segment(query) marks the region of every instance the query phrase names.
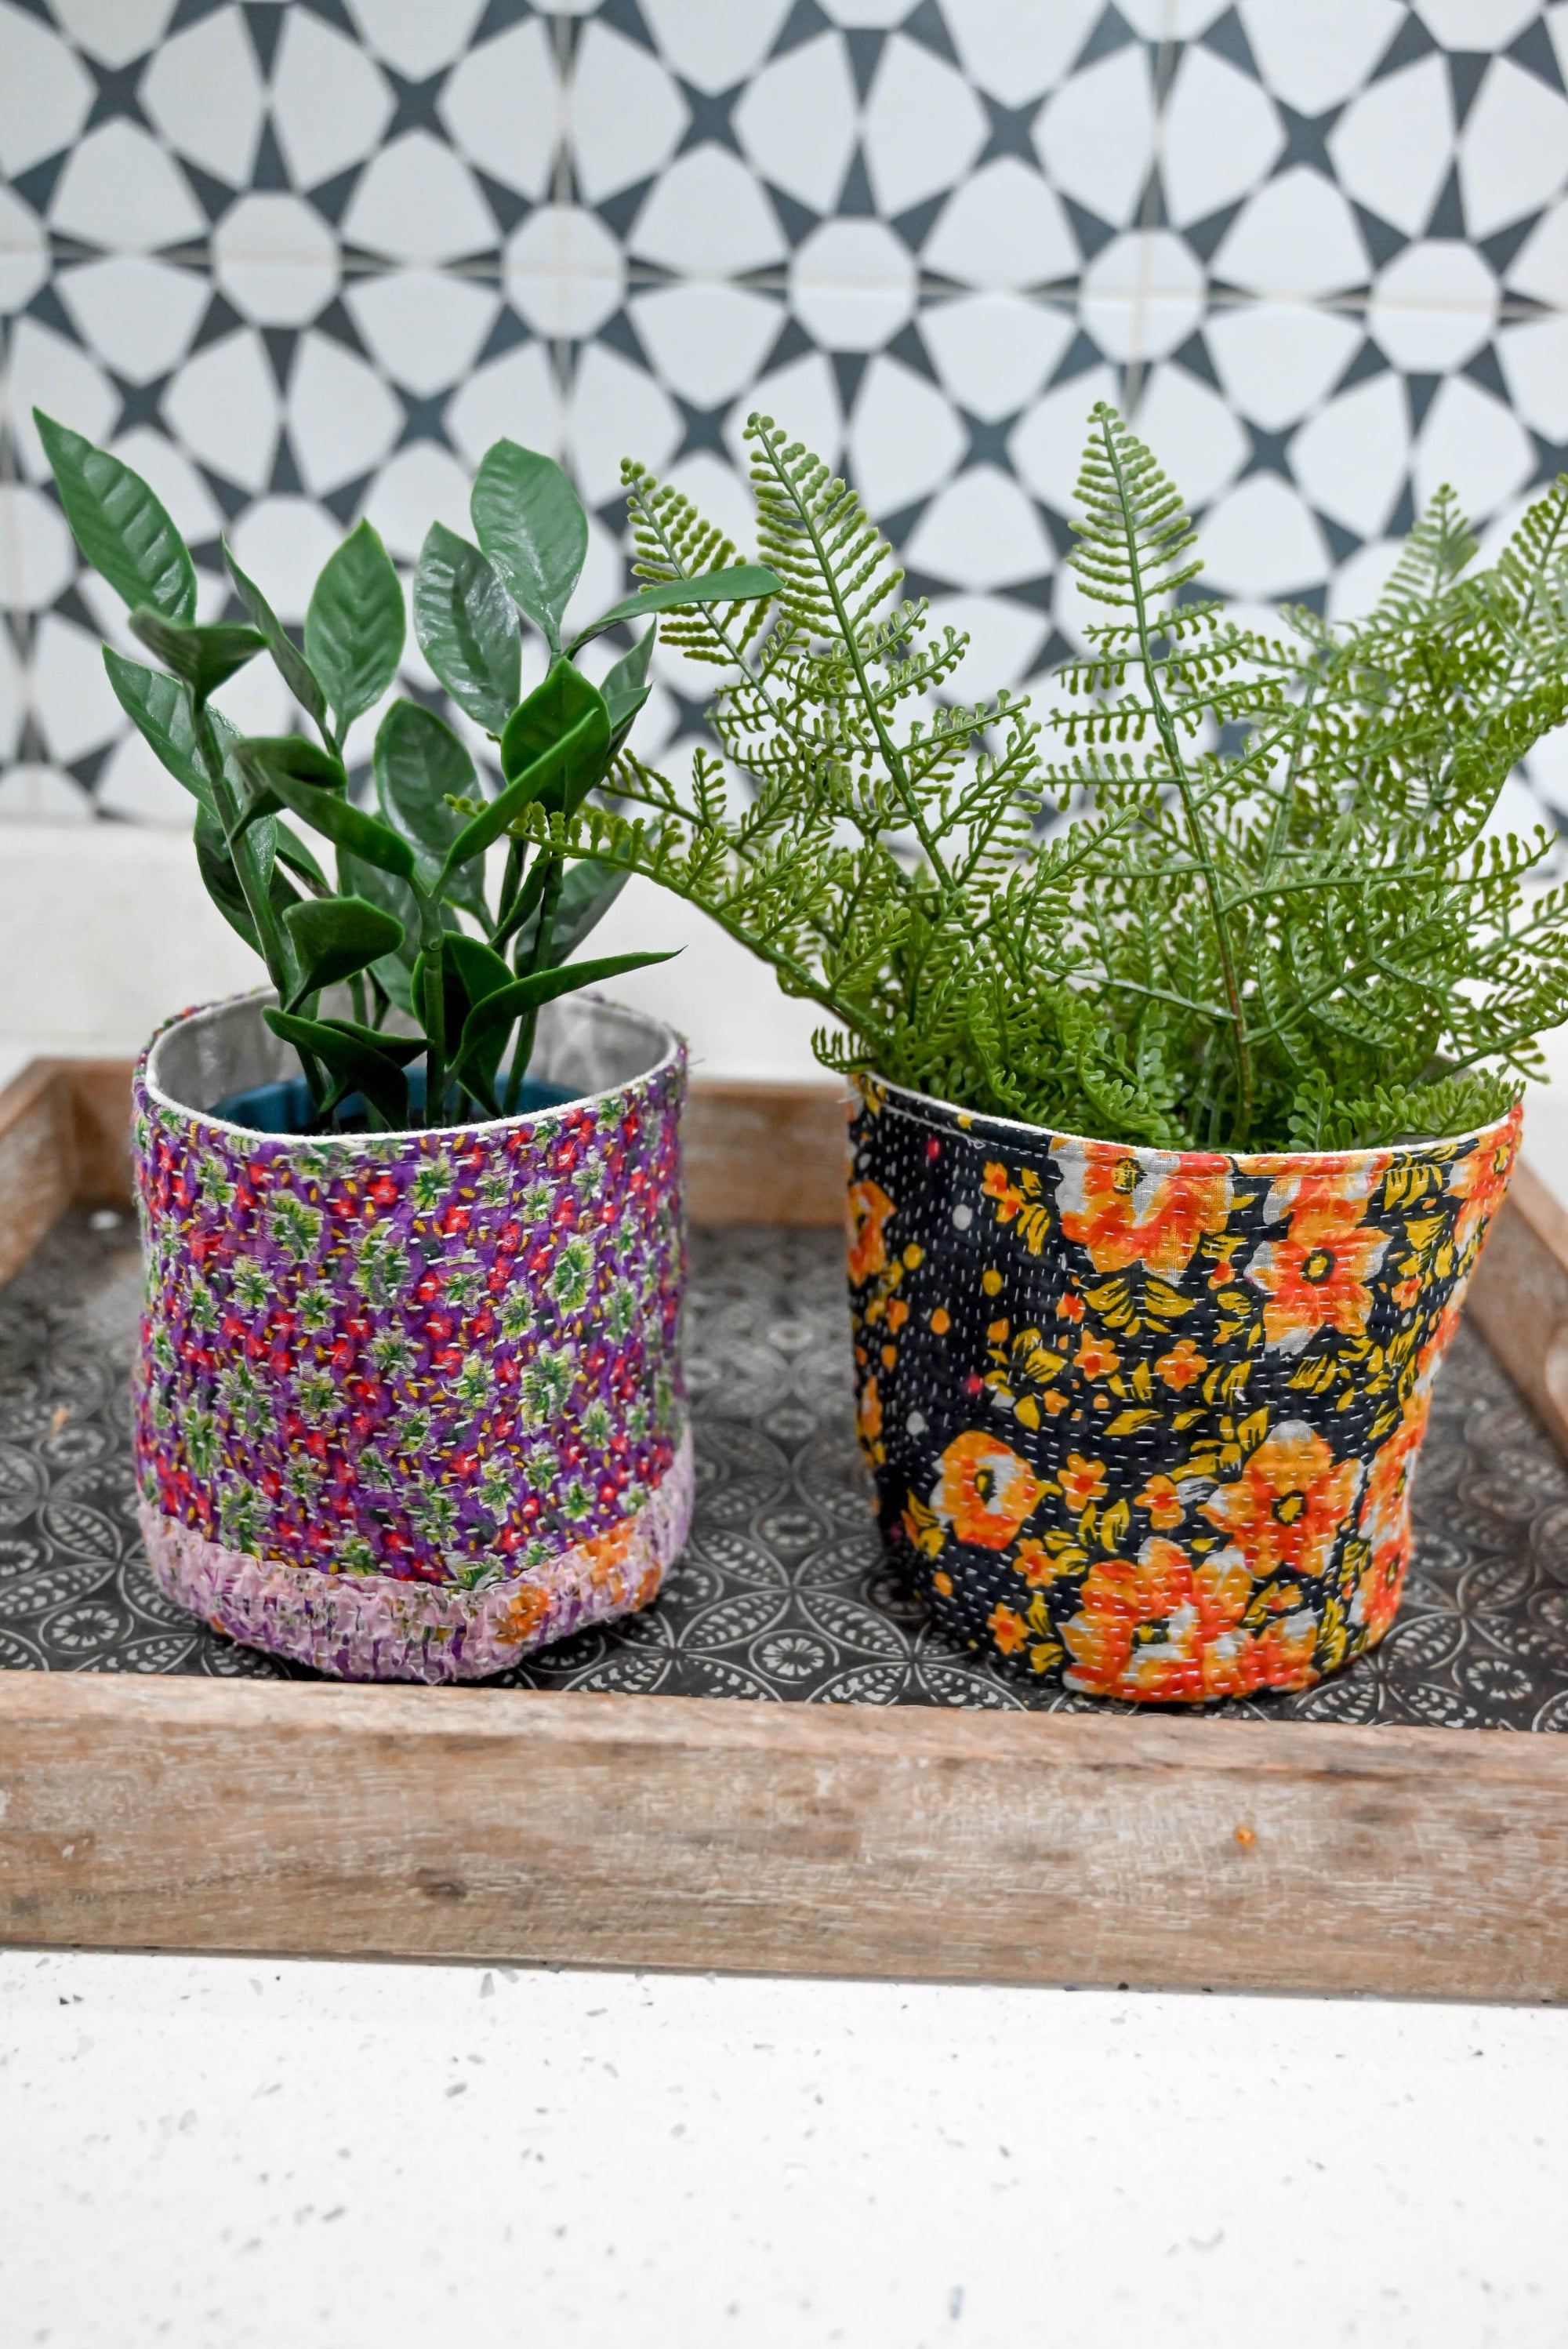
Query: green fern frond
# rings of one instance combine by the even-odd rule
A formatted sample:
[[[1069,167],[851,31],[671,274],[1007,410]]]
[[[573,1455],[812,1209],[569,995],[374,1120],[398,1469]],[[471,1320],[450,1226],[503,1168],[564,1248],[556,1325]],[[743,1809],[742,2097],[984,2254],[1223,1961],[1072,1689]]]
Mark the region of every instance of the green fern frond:
[[[959,704],[954,693],[967,642],[902,595],[902,571],[851,487],[765,417],[748,423],[759,554],[784,583],[766,615],[681,614],[669,639],[721,669],[710,715],[718,750],[698,751],[685,785],[623,755],[599,808],[520,820],[527,833],[648,875],[708,913],[825,1014],[814,1048],[830,1069],[866,1070],[975,1110],[1168,1147],[1340,1148],[1468,1130],[1501,1113],[1540,1064],[1535,1038],[1568,1018],[1568,888],[1538,886],[1550,841],[1494,836],[1497,798],[1520,757],[1568,716],[1568,482],[1541,498],[1487,570],[1451,495],[1432,501],[1373,613],[1352,627],[1286,609],[1277,628],[1241,629],[1197,591],[1193,529],[1176,490],[1127,423],[1105,406],[1095,412],[1078,488],[1085,518],[1073,564],[1100,608],[1085,655],[1057,671],[1043,721],[1014,696]],[[674,490],[633,466],[626,474],[640,575],[674,580],[738,559],[732,543]]]

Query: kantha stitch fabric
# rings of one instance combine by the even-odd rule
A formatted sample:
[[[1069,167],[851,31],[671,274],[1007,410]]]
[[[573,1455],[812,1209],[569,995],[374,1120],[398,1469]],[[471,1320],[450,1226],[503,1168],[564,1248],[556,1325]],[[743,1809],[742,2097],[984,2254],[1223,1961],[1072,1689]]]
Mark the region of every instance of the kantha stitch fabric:
[[[1012,1671],[1086,1694],[1167,1702],[1305,1688],[1379,1640],[1396,1615],[1410,1549],[1409,1481],[1464,1290],[1513,1167],[1521,1112],[1462,1140],[1337,1154],[1225,1154],[1135,1148],[974,1115],[866,1079],[851,1124],[849,1259],[860,1443],[874,1475],[882,1537],[900,1581],[922,1594],[942,1630]]]
[[[531,1649],[652,1600],[686,1537],[692,1501],[691,1446],[680,1370],[679,1321],[685,1268],[678,1124],[686,1063],[678,1043],[656,1067],[599,1095],[519,1119],[448,1131],[301,1138],[259,1134],[155,1097],[143,1055],[133,1093],[136,1189],[146,1257],[145,1307],[134,1385],[135,1453],[143,1532],[153,1570],[167,1594],[236,1639],[346,1678],[469,1679],[500,1671]]]

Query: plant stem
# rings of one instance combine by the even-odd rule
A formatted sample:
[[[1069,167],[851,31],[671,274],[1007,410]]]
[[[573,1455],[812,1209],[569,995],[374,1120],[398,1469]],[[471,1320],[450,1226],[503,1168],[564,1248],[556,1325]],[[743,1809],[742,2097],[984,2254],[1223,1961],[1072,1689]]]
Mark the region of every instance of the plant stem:
[[[420,1010],[427,1040],[427,1080],[425,1124],[430,1128],[442,1123],[447,1083],[447,1046],[444,996],[444,928],[438,902],[420,896],[417,900],[420,913],[423,963]]]
[[[550,967],[549,958],[563,880],[563,859],[553,857],[544,861],[545,875],[540,899],[538,926],[525,971],[519,966],[519,977],[530,976]],[[519,1022],[503,1111],[508,1117],[516,1113],[527,1071],[533,1052],[538,1018],[537,1007],[525,1013]]]
[[[868,712],[886,769],[898,790],[906,818],[949,906],[954,898],[954,884],[911,786],[904,762],[883,721],[878,698],[870,683],[861,652],[832,565],[813,518],[787,474],[779,467],[770,443],[764,441],[775,476],[789,498],[811,544],[840,627],[841,640],[854,673],[863,704]]]
[[[263,873],[251,831],[240,832],[240,812],[227,778],[206,699],[192,700],[196,740],[231,860],[254,927],[268,975],[281,1003],[288,1002],[296,977],[294,957],[270,897],[270,873]],[[311,1099],[313,1117],[319,1120],[325,1113],[325,1087],[315,1057],[303,1050],[298,1053]]]
[[[1181,800],[1190,839],[1201,867],[1221,961],[1224,990],[1234,1029],[1241,1101],[1235,1146],[1245,1147],[1252,1121],[1253,1076],[1234,951],[1217,870],[1206,834],[1198,821],[1191,778],[1173,720],[1160,684],[1153,651],[1132,502],[1114,437],[1107,421],[1099,427],[1105,453],[1115,478],[1128,533],[1129,565],[1134,602],[1136,628],[1147,687],[1157,726]]]

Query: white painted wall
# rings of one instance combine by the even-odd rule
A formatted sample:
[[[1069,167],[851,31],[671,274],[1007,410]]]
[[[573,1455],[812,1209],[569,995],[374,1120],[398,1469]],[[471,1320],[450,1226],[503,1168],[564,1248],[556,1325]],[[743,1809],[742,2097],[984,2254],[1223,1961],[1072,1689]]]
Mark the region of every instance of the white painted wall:
[[[258,983],[262,967],[215,911],[202,888],[188,835],[162,826],[15,822],[0,824],[0,1083],[36,1052],[130,1054],[170,1010]],[[775,1080],[823,1078],[810,1050],[814,1009],[782,996],[769,971],[702,916],[644,882],[633,882],[593,937],[597,953],[682,946],[679,960],[616,981],[610,993],[670,1020],[691,1043],[694,1067],[710,1076]],[[1527,1110],[1526,1153],[1538,1171],[1568,1203],[1568,1028],[1547,1040],[1555,1084],[1534,1090]]]
[[[261,982],[263,967],[210,904],[186,833],[151,825],[7,822],[0,826],[0,1077],[36,1052],[128,1054],[139,1050],[159,1021],[175,1009]],[[811,1057],[812,1009],[783,999],[768,971],[704,917],[645,883],[633,881],[593,936],[597,954],[681,946],[679,960],[616,981],[610,993],[670,1020],[691,1043],[695,1066],[709,1075],[776,1080],[825,1076]]]

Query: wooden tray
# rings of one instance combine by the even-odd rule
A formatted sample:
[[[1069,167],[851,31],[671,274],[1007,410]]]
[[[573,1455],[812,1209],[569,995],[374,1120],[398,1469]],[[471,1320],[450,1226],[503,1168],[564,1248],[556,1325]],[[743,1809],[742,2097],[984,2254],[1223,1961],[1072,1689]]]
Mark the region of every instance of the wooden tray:
[[[1568,1739],[1483,1730],[1350,1727],[1320,1722],[747,1704],[686,1697],[511,1689],[436,1691],[182,1679],[124,1680],[55,1672],[0,1672],[0,1937],[34,1944],[174,1948],[1535,1999],[1568,1992]],[[830,1088],[696,1087],[686,1137],[693,1220],[826,1226],[840,1217],[841,1112]],[[0,1278],[17,1268],[69,1203],[124,1204],[128,1068],[122,1063],[36,1063],[0,1098]],[[1568,1433],[1568,1219],[1527,1172],[1519,1177],[1477,1278],[1472,1315],[1553,1433]]]

